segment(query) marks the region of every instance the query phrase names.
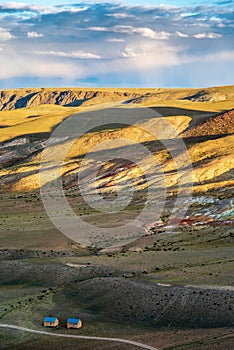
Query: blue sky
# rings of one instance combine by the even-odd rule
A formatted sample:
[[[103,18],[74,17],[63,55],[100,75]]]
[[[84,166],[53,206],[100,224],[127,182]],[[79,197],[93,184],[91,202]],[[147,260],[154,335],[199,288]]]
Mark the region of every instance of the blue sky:
[[[183,87],[233,84],[234,42],[234,1],[224,0],[205,1],[203,0],[190,1],[177,0],[165,1],[161,0],[89,1],[64,0],[58,1],[37,1],[0,2],[0,88],[8,88],[42,86],[94,86],[147,87]]]
[[[130,4],[143,5],[147,4],[154,5],[161,5],[163,4],[177,6],[199,5],[204,4],[209,4],[214,5],[222,3],[225,5],[225,3],[230,3],[234,1],[228,1],[222,0],[224,1],[212,0],[171,0],[167,1],[161,0],[121,0],[123,1],[114,0],[113,2],[125,4]],[[51,0],[49,3],[51,5],[72,4],[74,4],[78,2],[75,0]],[[48,5],[48,1],[49,0],[42,0],[38,1],[30,0],[24,0],[26,1],[21,1],[27,4],[35,4],[35,3],[44,5]],[[88,0],[87,0],[83,0],[82,3],[109,2],[105,0],[102,1]]]

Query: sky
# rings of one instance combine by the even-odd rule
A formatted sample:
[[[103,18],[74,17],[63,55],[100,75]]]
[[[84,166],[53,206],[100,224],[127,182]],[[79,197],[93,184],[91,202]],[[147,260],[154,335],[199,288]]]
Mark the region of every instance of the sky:
[[[159,0],[88,1],[66,0],[51,0],[49,6],[47,0],[0,2],[0,88],[41,87],[85,86],[90,87],[203,87],[217,85],[233,85],[234,69],[234,0],[173,0],[169,1]]]

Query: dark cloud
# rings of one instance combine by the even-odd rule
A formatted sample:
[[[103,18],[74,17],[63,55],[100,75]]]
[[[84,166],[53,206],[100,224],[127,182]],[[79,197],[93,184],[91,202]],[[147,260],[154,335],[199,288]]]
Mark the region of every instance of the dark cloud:
[[[228,0],[224,1],[218,1],[214,3],[217,5],[229,5],[234,3],[234,1],[232,0]]]

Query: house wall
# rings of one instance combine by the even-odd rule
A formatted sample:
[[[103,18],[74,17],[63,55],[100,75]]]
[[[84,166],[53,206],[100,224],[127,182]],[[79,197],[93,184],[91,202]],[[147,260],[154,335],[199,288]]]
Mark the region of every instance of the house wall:
[[[73,328],[77,329],[82,327],[82,321],[80,320],[78,324],[67,323],[67,328],[70,329],[68,328]]]
[[[50,322],[44,322],[44,327],[55,327],[59,325],[59,320],[57,319],[56,321],[52,323]]]

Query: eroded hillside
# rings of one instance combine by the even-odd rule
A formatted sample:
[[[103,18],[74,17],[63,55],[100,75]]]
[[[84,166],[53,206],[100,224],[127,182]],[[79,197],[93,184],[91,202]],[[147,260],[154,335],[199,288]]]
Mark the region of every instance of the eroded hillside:
[[[89,89],[48,89],[5,91],[1,92],[0,120],[1,130],[0,180],[2,191],[24,192],[36,191],[54,181],[62,174],[64,189],[75,196],[80,195],[77,180],[80,175],[89,185],[86,190],[91,194],[97,189],[103,195],[113,197],[117,188],[127,192],[130,185],[138,193],[133,199],[133,205],[142,204],[145,199],[145,191],[150,188],[158,193],[165,191],[171,199],[180,192],[186,197],[187,193],[197,195],[207,194],[230,198],[234,184],[233,175],[234,162],[233,158],[234,86],[201,90],[195,89],[126,89]],[[81,135],[74,140],[70,137],[50,138],[53,130],[71,115],[76,115],[77,127],[76,133],[79,128],[79,118],[85,118],[85,112],[92,110],[94,114],[101,108],[117,106],[124,116],[131,109],[134,114],[134,108],[147,107],[150,117],[142,120],[138,126],[109,125]],[[59,174],[56,164],[44,166],[41,157],[45,148],[53,155],[62,154],[64,148],[69,148]],[[147,149],[148,157],[139,153],[139,144]],[[111,157],[110,161],[101,161],[109,151]],[[122,147],[117,143],[120,139],[127,140]],[[83,157],[89,153],[89,158],[85,163]],[[227,203],[223,211],[228,210],[231,204]],[[176,132],[169,132],[168,125]],[[43,176],[39,178],[39,167]],[[180,148],[181,141],[185,148]],[[167,134],[168,141],[163,140]],[[92,176],[96,171],[97,177]]]

